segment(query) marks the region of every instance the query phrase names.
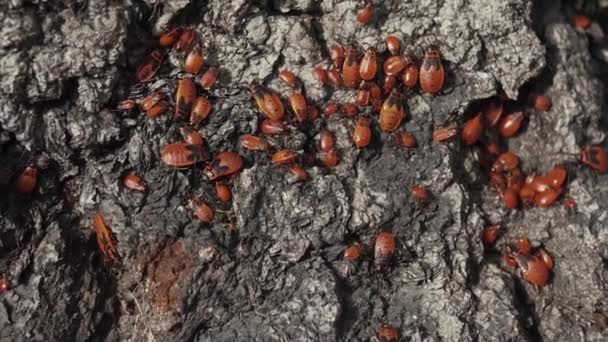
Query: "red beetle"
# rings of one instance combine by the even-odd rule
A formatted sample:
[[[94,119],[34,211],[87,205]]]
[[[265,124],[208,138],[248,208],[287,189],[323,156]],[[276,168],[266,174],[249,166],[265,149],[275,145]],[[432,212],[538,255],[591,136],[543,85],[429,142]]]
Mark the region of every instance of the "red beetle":
[[[419,186],[413,186],[410,190],[411,194],[415,197],[421,200],[426,200],[430,197],[429,196],[428,190],[423,187]]]
[[[229,202],[231,199],[231,192],[228,186],[220,182],[216,182],[215,185],[215,189],[218,199],[223,202]]]
[[[296,166],[290,166],[285,168],[293,177],[295,181],[303,181],[307,178],[308,174],[307,173],[302,167]]]
[[[338,105],[334,103],[328,103],[325,107],[323,111],[326,116],[330,116],[336,114],[338,111]]]
[[[445,72],[441,60],[441,56],[439,50],[435,47],[431,46],[426,51],[419,75],[420,86],[423,92],[434,94],[438,93],[443,87],[445,76]]]
[[[159,50],[155,50],[150,53],[138,67],[136,71],[136,77],[139,82],[147,82],[153,78],[163,62],[165,57],[163,53]]]
[[[207,98],[203,96],[198,96],[194,102],[190,115],[190,123],[194,126],[198,125],[201,122],[207,118],[211,110],[211,103]]]
[[[330,131],[326,130],[322,130],[324,131],[321,131],[319,137],[320,147],[321,151],[328,152],[333,149],[334,149],[335,145],[335,138],[334,134]]]
[[[534,201],[534,198],[536,193],[534,189],[529,184],[525,184],[520,188],[519,192],[519,196],[524,203],[530,203]]]
[[[294,92],[289,95],[289,101],[291,108],[295,115],[298,122],[302,122],[307,119],[308,109],[306,99],[300,92]]]
[[[264,151],[268,150],[270,146],[267,140],[250,134],[246,134],[241,136],[239,140],[242,147],[248,150],[257,151]]]
[[[323,162],[327,168],[332,168],[338,165],[339,161],[338,152],[334,149],[330,150],[324,154],[323,158]]]
[[[121,259],[116,248],[117,241],[113,233],[110,228],[106,223],[103,214],[98,211],[94,216],[93,225],[96,235],[96,239],[98,246],[104,257],[104,262],[107,266],[111,266],[116,263],[120,263]]]
[[[390,35],[385,38],[385,42],[387,49],[390,53],[391,55],[395,55],[399,54],[400,48],[400,39],[395,36]]]
[[[167,165],[175,167],[183,167],[190,166],[196,163],[207,160],[209,159],[209,155],[206,149],[205,149],[200,145],[192,145],[184,143],[175,143],[165,146],[161,153],[161,161]]]
[[[372,100],[378,100],[382,101],[379,103],[382,104],[383,96],[382,90],[378,85],[377,83],[373,82],[367,82],[369,86],[370,95]]]
[[[500,231],[500,225],[489,225],[483,230],[482,239],[483,244],[487,247],[493,245],[497,239]]]
[[[2,274],[2,276],[0,276],[0,293],[4,292],[9,290],[9,283],[8,278],[6,274]]]
[[[358,109],[356,105],[352,103],[347,103],[342,105],[342,113],[347,117],[353,117],[358,113]]]
[[[35,166],[29,164],[24,170],[17,178],[15,182],[15,187],[17,191],[22,194],[31,194],[34,190],[36,186],[37,182],[37,170]]]
[[[396,89],[394,89],[386,100],[383,104],[380,113],[379,121],[380,127],[383,131],[391,132],[397,129],[401,123],[402,120],[405,115],[405,111],[403,103],[404,96]]]
[[[212,208],[208,204],[198,198],[194,198],[189,201],[189,207],[193,210],[193,214],[203,223],[209,223],[213,220],[214,214]]]
[[[338,69],[342,68],[345,58],[345,53],[344,48],[338,45],[332,45],[330,49],[330,56],[333,63],[334,67]]]
[[[399,333],[396,329],[389,325],[385,324],[377,331],[377,339],[381,342],[398,342],[399,340]]]
[[[187,117],[190,113],[197,94],[195,84],[191,79],[186,78],[179,80],[176,95],[176,103],[175,118],[183,118]]]
[[[273,135],[282,134],[286,129],[285,125],[280,121],[276,121],[267,119],[261,122],[260,126],[260,130],[265,134],[269,135]]]
[[[518,252],[520,254],[528,254],[530,253],[532,249],[532,245],[530,240],[526,237],[522,237],[517,240]]]
[[[167,109],[167,105],[163,98],[164,96],[161,92],[156,92],[148,96],[143,99],[140,104],[141,109],[145,111],[148,117],[155,117],[159,115],[164,113]]]
[[[417,143],[415,138],[411,133],[407,132],[402,132],[402,133],[398,135],[397,140],[398,143],[405,147],[412,148],[417,146]]]
[[[491,141],[487,143],[485,147],[486,148],[486,152],[493,155],[497,155],[500,154],[500,148],[496,142],[495,141]]]
[[[545,249],[541,248],[539,248],[536,252],[535,254],[541,258],[549,270],[550,271],[552,270],[554,266],[554,262],[552,258]]]
[[[517,169],[512,170],[508,176],[506,177],[507,183],[507,187],[519,192],[520,190],[524,184],[524,175],[519,168],[515,168]]]
[[[515,259],[515,255],[529,255],[532,250],[532,246],[530,240],[526,237],[522,237],[517,240],[517,253],[513,253],[510,246],[507,246],[507,252],[504,257],[504,259],[508,266],[516,269],[518,265]]]
[[[550,181],[548,177],[540,175],[539,176],[533,175],[529,175],[527,179],[526,180],[526,184],[527,184],[536,192],[543,192],[551,187]]]
[[[515,209],[518,207],[519,203],[519,199],[518,194],[515,190],[511,188],[506,188],[508,189],[499,189],[499,194],[503,203],[507,208],[511,209]]]
[[[520,112],[515,112],[510,114],[506,116],[500,121],[499,126],[499,131],[500,135],[507,138],[512,136],[516,134],[519,130],[521,126],[524,116],[523,112],[519,111]]]
[[[355,101],[358,105],[362,106],[366,106],[369,104],[370,100],[370,88],[369,84],[365,81],[362,81],[360,85],[355,94]]]
[[[384,93],[390,93],[394,88],[396,84],[397,80],[397,76],[393,75],[387,75],[386,77],[385,75],[383,87]]]
[[[562,192],[561,189],[557,190],[551,189],[547,189],[544,191],[536,194],[534,198],[535,203],[540,207],[542,208],[546,208],[550,206],[557,201],[557,200],[560,196]]]
[[[365,6],[358,12],[357,17],[357,21],[360,23],[364,25],[368,24],[371,20],[373,16],[373,6],[371,2],[372,1],[367,1]]]
[[[580,151],[580,158],[581,162],[594,169],[602,173],[608,172],[608,153],[605,149],[600,146],[589,146]]]
[[[209,90],[215,83],[217,79],[217,68],[214,66],[210,66],[205,73],[203,73],[199,79],[199,83],[203,89]]]
[[[204,61],[202,53],[202,50],[200,46],[196,46],[188,54],[184,63],[184,71],[193,74],[197,74],[203,65]]]
[[[315,67],[313,70],[313,74],[316,79],[318,80],[321,85],[325,85],[327,82],[327,74],[325,70],[323,68],[319,67]]]
[[[163,94],[159,92],[155,92],[147,96],[141,101],[140,106],[143,111],[148,111],[161,101],[163,100]]]
[[[591,21],[587,16],[579,14],[573,16],[573,18],[574,26],[579,29],[586,29],[591,25]]]
[[[545,95],[539,95],[534,94],[530,95],[530,101],[532,105],[537,111],[546,112],[550,111],[552,107],[552,102],[550,97]]]
[[[360,65],[360,77],[364,80],[372,80],[375,78],[377,69],[376,50],[373,48],[369,48],[364,55]]]
[[[348,247],[344,250],[344,258],[351,261],[355,261],[360,257],[362,253],[362,249],[360,245],[358,243],[354,243],[354,244]]]
[[[287,85],[293,88],[298,88],[301,84],[300,80],[289,70],[285,69],[279,73],[279,78]]]
[[[190,48],[195,39],[196,34],[195,33],[193,29],[189,28],[184,30],[183,31],[179,37],[179,39],[176,45],[176,50],[181,52],[188,51]]]
[[[507,188],[505,176],[501,173],[497,173],[492,172],[490,175],[489,184],[498,192],[503,191]]]
[[[383,67],[383,68],[385,75],[390,76],[396,75],[402,72],[406,66],[406,62],[403,56],[398,55],[396,56],[392,56],[385,60]]]
[[[159,45],[163,47],[168,47],[174,44],[174,42],[178,39],[181,34],[181,28],[174,28],[166,32],[159,37]]]
[[[168,108],[167,103],[163,100],[159,101],[159,102],[146,112],[146,115],[151,118],[158,116],[166,112]]]
[[[128,189],[143,192],[146,190],[146,185],[145,183],[140,177],[133,173],[130,173],[124,177],[123,181],[123,185]]]
[[[282,103],[278,95],[268,88],[258,83],[254,83],[249,86],[250,91],[256,102],[260,110],[267,118],[271,120],[278,121],[282,119],[284,115],[284,108]]]
[[[519,255],[515,257],[516,261],[521,270],[522,276],[523,278],[532,284],[538,286],[544,286],[548,281],[550,273],[550,270],[547,264],[542,258],[538,256],[523,255]]]
[[[131,99],[127,99],[120,102],[117,107],[120,110],[124,111],[128,111],[132,110],[135,106],[135,101],[134,101]]]
[[[486,123],[489,127],[494,127],[499,123],[503,113],[503,102],[498,99],[499,98],[494,97],[484,102],[481,109],[485,119]]]
[[[374,248],[374,262],[378,270],[382,270],[388,265],[392,258],[396,248],[396,244],[394,235],[390,232],[381,232],[376,238]]]
[[[204,142],[202,137],[199,132],[188,127],[184,126],[180,128],[180,133],[185,142],[190,145],[200,145],[202,146]]]
[[[290,164],[296,162],[298,157],[296,153],[291,150],[287,149],[282,149],[273,154],[272,158],[271,158],[274,163],[283,165],[288,164]]]
[[[564,205],[569,209],[574,209],[576,206],[576,201],[571,197],[566,197],[564,200]]]
[[[519,167],[520,161],[517,155],[509,151],[500,154],[495,162],[492,167],[491,171],[497,173],[505,171],[511,171]]]
[[[483,126],[481,118],[481,112],[474,117],[466,122],[463,127],[461,134],[462,141],[467,145],[471,145],[475,143],[480,138],[483,131]]]
[[[507,254],[520,268],[522,277],[531,284],[542,287],[549,281],[550,273],[554,265],[554,263],[551,257],[544,249],[540,248],[534,255],[531,255],[520,251],[518,254]]]
[[[354,129],[353,135],[353,139],[354,143],[357,148],[363,148],[369,145],[372,135],[370,127],[370,119],[366,117],[360,117]]]
[[[346,56],[342,69],[342,79],[346,87],[351,88],[355,88],[358,84],[361,79],[360,74],[360,53],[354,47],[350,47],[347,51]]]
[[[561,189],[562,185],[565,183],[567,176],[567,172],[566,168],[562,165],[556,165],[552,170],[548,172],[546,176],[548,180],[551,187],[555,189]]]
[[[454,123],[446,126],[438,127],[433,131],[433,140],[437,142],[442,142],[447,140],[457,135],[458,133],[458,126]]]
[[[312,105],[308,106],[308,117],[309,121],[315,121],[319,116],[319,112],[320,112],[319,108],[315,105]]]
[[[222,152],[215,156],[211,162],[206,166],[203,172],[207,177],[210,182],[220,177],[227,176],[235,173],[240,171],[243,164],[241,156],[237,153],[233,152]]]
[[[402,79],[404,85],[409,88],[413,88],[418,83],[419,75],[419,67],[411,51],[406,51],[403,57],[405,66],[403,70]]]
[[[336,69],[333,68],[327,71],[327,75],[331,83],[336,87],[341,87],[342,85],[342,78],[340,74]]]

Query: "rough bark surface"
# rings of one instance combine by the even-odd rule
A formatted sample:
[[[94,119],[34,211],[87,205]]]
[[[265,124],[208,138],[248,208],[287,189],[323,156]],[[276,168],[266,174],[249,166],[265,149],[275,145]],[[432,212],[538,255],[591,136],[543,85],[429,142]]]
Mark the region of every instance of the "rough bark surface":
[[[368,341],[385,322],[399,329],[403,341],[606,341],[608,320],[608,178],[577,162],[580,147],[604,142],[607,110],[604,92],[608,44],[575,29],[570,22],[575,8],[550,1],[502,0],[372,1],[376,10],[371,24],[363,27],[354,20],[362,1],[315,0],[107,1],[33,1],[11,0],[0,3],[0,273],[8,275],[10,290],[0,293],[0,341]],[[336,134],[341,163],[332,170],[312,166],[307,182],[295,183],[264,154],[243,151],[237,143],[241,134],[256,133],[261,116],[243,84],[262,79],[285,97],[290,90],[277,79],[278,70],[289,68],[303,81],[308,99],[316,103],[351,101],[352,93],[320,87],[311,72],[316,65],[329,66],[328,45],[354,43],[384,51],[384,38],[391,33],[400,37],[403,45],[420,51],[430,43],[440,46],[448,73],[446,93],[438,96],[410,94],[405,128],[418,138],[417,149],[402,149],[373,124],[374,138],[368,149],[358,150],[351,144],[352,121],[336,116],[305,126],[290,125],[288,133],[270,142],[302,153],[317,141],[322,124]],[[128,114],[114,110],[117,102],[133,94],[134,68],[151,49],[163,28],[190,25],[200,35],[206,63],[219,65],[219,85],[208,93],[214,109],[200,130],[212,152],[235,150],[245,157],[245,169],[233,179],[233,201],[227,205],[216,200],[213,184],[206,181],[199,168],[172,170],[158,161],[160,148],[179,139],[179,124],[166,115],[151,120],[138,111]],[[508,141],[508,149],[520,156],[525,173],[547,171],[557,163],[565,163],[571,171],[566,193],[578,202],[574,212],[559,204],[547,209],[506,210],[486,185],[474,151],[456,141],[441,145],[432,141],[433,127],[452,122],[460,123],[472,102],[493,96],[501,87],[511,99],[530,89],[552,96],[553,108],[547,114],[528,109],[525,131]],[[499,251],[522,234],[551,251],[556,263],[550,283],[539,291],[502,264]],[[103,265],[91,221],[96,211],[103,212],[117,239],[122,263],[109,269]],[[138,88],[142,94],[159,89],[173,99],[184,57],[172,51],[155,81]],[[51,159],[49,168],[40,172],[35,194],[26,197],[13,192],[13,181],[22,168],[42,153]],[[373,268],[373,241],[377,232],[391,230],[398,240],[397,255],[388,272],[380,273]],[[220,210],[211,225],[205,225],[194,219],[186,204],[194,196],[200,196]],[[479,235],[487,223],[502,223],[505,230],[494,252],[484,251]],[[120,179],[131,170],[141,174],[150,188],[144,193],[125,191]],[[366,246],[366,254],[357,266],[343,260],[341,251],[355,239]],[[414,199],[408,189],[415,184],[429,188],[433,198],[425,204]],[[598,13],[600,4],[586,4],[588,13]]]

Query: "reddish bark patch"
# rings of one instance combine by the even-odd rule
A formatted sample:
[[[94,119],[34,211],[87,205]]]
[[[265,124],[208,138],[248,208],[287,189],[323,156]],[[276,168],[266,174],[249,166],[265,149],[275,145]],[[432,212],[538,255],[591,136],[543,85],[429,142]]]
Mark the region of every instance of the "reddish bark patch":
[[[159,313],[166,312],[172,310],[178,310],[178,306],[180,298],[180,288],[185,278],[191,273],[192,263],[192,257],[188,251],[186,251],[182,243],[178,242],[170,242],[163,246],[156,255],[152,256],[150,262],[145,266],[146,272],[145,291],[154,310]]]

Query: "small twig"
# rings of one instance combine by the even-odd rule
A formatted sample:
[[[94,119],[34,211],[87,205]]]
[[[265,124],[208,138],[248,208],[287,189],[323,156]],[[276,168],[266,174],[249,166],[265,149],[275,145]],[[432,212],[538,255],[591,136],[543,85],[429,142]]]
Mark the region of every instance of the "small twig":
[[[142,323],[144,327],[145,332],[148,336],[148,340],[151,341],[156,342],[155,338],[151,331],[147,325],[144,320]],[[129,293],[137,307],[140,314],[144,315],[143,311],[137,299],[133,293],[129,291]],[[136,326],[139,319],[139,315],[137,315],[137,316],[135,324]]]

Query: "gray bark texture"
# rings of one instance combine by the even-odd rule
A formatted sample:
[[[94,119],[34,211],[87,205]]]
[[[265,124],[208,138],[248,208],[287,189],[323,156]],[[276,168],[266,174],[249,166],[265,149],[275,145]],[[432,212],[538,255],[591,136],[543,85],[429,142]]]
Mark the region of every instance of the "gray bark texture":
[[[371,341],[384,323],[398,329],[402,341],[604,341],[608,340],[608,177],[580,164],[577,156],[583,146],[605,143],[608,44],[602,38],[606,3],[514,0],[372,0],[375,11],[370,25],[360,25],[355,18],[364,1],[312,0],[62,0],[4,0],[0,4],[0,274],[6,274],[10,289],[0,293],[0,341]],[[408,149],[395,145],[393,135],[381,132],[374,120],[372,144],[364,150],[352,145],[353,120],[336,115],[304,125],[289,124],[287,133],[269,139],[274,148],[289,148],[303,155],[318,145],[318,132],[325,127],[336,134],[340,163],[334,169],[307,165],[308,181],[295,182],[265,154],[241,149],[239,136],[256,133],[263,118],[244,85],[255,80],[266,84],[286,98],[291,90],[277,79],[279,70],[290,69],[302,80],[308,101],[318,105],[352,102],[352,92],[320,86],[312,74],[314,66],[330,67],[328,47],[334,44],[374,47],[383,55],[385,36],[394,35],[419,54],[431,43],[440,48],[447,73],[446,91],[434,97],[415,91],[407,96],[407,115],[402,127],[416,136],[418,148]],[[462,122],[474,102],[494,96],[500,89],[520,103],[528,90],[549,95],[554,103],[549,113],[527,108],[524,130],[502,146],[520,156],[525,173],[546,172],[559,162],[569,167],[566,195],[577,201],[574,211],[559,203],[549,208],[506,209],[486,181],[475,150],[455,140],[443,144],[432,141],[433,127]],[[183,54],[170,50],[155,79],[142,85],[134,82],[135,68],[157,43],[158,34],[174,26],[192,27],[200,38],[207,65],[219,65],[219,83],[207,93],[214,109],[199,129],[210,152],[237,151],[245,158],[243,171],[231,179],[232,200],[228,205],[215,199],[214,184],[203,177],[200,166],[175,170],[159,162],[161,147],[179,140],[180,123],[172,118],[177,79],[183,77]],[[502,261],[501,251],[522,235],[552,254],[555,264],[549,284],[538,290]],[[151,120],[138,110],[128,113],[115,110],[117,102],[157,90],[165,93],[170,104],[168,113]],[[115,235],[121,264],[105,267],[92,225],[94,212],[102,212]],[[373,240],[380,231],[393,231],[397,241],[396,255],[385,273],[374,269]],[[12,184],[24,167],[44,155],[50,166],[38,171],[38,183],[32,196],[17,195]],[[203,224],[194,217],[186,202],[197,195],[217,210],[212,224]],[[485,250],[479,237],[485,225],[502,223],[502,235],[493,249]],[[120,180],[134,170],[149,184],[146,193],[127,191]],[[343,260],[342,251],[355,240],[366,248],[358,264]],[[589,33],[574,27],[571,17],[581,11],[595,19]],[[433,196],[427,203],[416,200],[408,190],[415,185],[425,186]]]

